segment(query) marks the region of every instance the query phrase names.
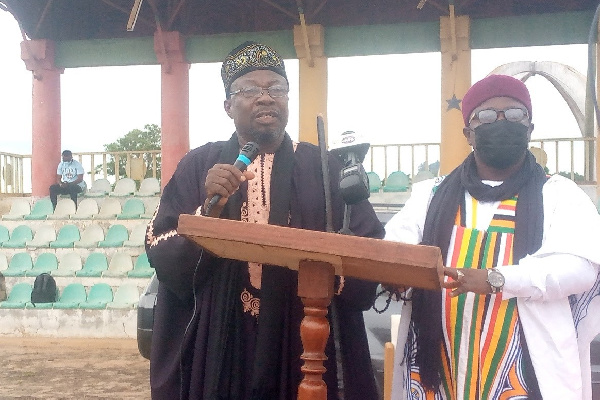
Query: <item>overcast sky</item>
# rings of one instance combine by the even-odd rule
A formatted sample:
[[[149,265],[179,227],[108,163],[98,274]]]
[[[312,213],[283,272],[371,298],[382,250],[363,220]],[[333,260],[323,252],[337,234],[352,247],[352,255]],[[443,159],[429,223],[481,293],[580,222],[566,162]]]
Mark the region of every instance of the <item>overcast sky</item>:
[[[431,142],[440,142],[440,57],[439,53],[343,58],[329,59],[328,114],[329,137],[349,129],[361,133],[373,144]],[[160,124],[160,66],[133,66],[129,67],[68,68],[61,76],[62,118],[62,147],[76,151],[103,151],[103,145],[113,142],[133,129],[142,129],[145,124]],[[21,34],[12,15],[0,9],[0,63],[1,73],[0,96],[0,151],[27,154],[31,153],[31,72],[27,71],[20,57]],[[233,131],[233,124],[223,110],[224,94],[218,64],[192,64],[190,71],[190,147],[196,147],[209,141],[227,139]],[[587,66],[587,45],[480,50],[472,50],[472,82],[478,81],[499,65],[514,61],[554,61],[568,64],[585,75]],[[579,137],[576,123],[566,104],[550,83],[540,76],[535,76],[527,81],[532,97],[535,128],[533,138]],[[285,60],[290,84],[290,117],[288,131],[295,140],[298,136],[298,64],[296,60]]]

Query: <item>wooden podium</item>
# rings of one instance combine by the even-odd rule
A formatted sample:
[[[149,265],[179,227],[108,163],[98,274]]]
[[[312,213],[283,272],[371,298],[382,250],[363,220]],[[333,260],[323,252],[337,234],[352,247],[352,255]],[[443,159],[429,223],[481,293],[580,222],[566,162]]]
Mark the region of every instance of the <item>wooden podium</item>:
[[[324,372],[325,348],[329,333],[329,324],[327,318],[327,308],[332,299],[335,275],[348,276],[395,286],[409,286],[427,289],[439,289],[443,278],[441,253],[438,247],[405,244],[375,239],[261,224],[253,224],[237,221],[182,214],[179,219],[178,233],[189,238],[210,252],[220,257],[282,266],[298,271],[298,294],[303,302],[305,315],[300,327],[303,346],[302,358],[305,362],[301,369],[305,375],[298,389],[298,400],[326,400],[326,383],[321,379]]]

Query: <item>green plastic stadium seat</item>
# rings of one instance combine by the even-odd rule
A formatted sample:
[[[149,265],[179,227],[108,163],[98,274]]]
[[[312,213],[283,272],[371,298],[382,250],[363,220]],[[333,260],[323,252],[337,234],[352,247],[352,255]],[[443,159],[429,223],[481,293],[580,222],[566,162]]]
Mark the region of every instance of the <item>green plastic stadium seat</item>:
[[[136,188],[136,184],[134,180],[130,178],[121,178],[116,182],[112,192],[109,193],[109,196],[122,197],[131,196],[135,194]]]
[[[123,277],[127,276],[127,273],[133,269],[133,263],[129,254],[120,252],[118,253],[114,253],[111,259],[107,270],[102,273],[102,277]]]
[[[106,283],[96,283],[91,287],[86,301],[79,304],[79,308],[84,309],[105,309],[107,304],[113,300],[113,294],[111,286]]]
[[[54,209],[52,204],[49,198],[42,198],[35,202],[31,211],[29,214],[24,216],[24,220],[43,220],[47,219],[47,216],[53,213]]]
[[[108,309],[126,309],[135,308],[139,300],[139,291],[137,285],[130,283],[124,283],[116,290],[113,301],[108,303],[107,306]]]
[[[58,233],[57,237],[55,241],[50,242],[50,248],[73,248],[74,242],[80,240],[80,236],[79,229],[76,225],[68,224],[61,227]]]
[[[33,239],[33,233],[30,226],[26,225],[20,225],[15,227],[12,232],[8,241],[3,242],[2,247],[9,248],[25,248],[26,242]]]
[[[117,215],[117,219],[139,219],[145,212],[145,206],[142,200],[137,198],[129,198],[124,204],[122,208],[122,212]]]
[[[76,210],[76,206],[74,201],[70,198],[62,199],[58,200],[57,205],[53,212],[47,216],[47,219],[52,220],[56,220],[69,219],[71,214],[75,214]]]
[[[137,278],[149,278],[154,274],[155,270],[151,266],[148,259],[147,254],[144,252],[137,257],[133,270],[128,272],[128,277]]]
[[[4,276],[9,277],[25,276],[26,272],[33,268],[33,262],[30,254],[26,252],[21,252],[13,255],[9,263],[8,267],[3,273]]]
[[[78,220],[93,219],[99,212],[98,202],[92,198],[85,198],[80,202],[78,207],[75,213],[69,217],[73,220]]]
[[[0,303],[0,308],[7,309],[21,309],[25,308],[27,304],[31,299],[32,285],[25,282],[21,282],[14,285],[8,296],[6,300]]]
[[[48,248],[51,241],[56,240],[56,233],[54,227],[50,225],[41,225],[36,231],[32,240],[26,242],[26,248]]]
[[[82,264],[81,257],[78,253],[74,252],[69,252],[64,254],[60,257],[57,269],[51,271],[51,275],[59,277],[74,277],[76,272],[82,269]]]
[[[74,245],[75,248],[93,248],[97,247],[98,242],[105,239],[104,232],[102,227],[96,224],[92,224],[87,227],[81,235],[81,240],[75,242]]]
[[[101,197],[108,196],[112,189],[110,182],[106,179],[102,178],[103,179],[98,179],[93,182],[91,187],[84,195],[84,197]]]
[[[91,253],[87,258],[81,270],[77,271],[75,275],[78,277],[101,277],[103,272],[108,269],[108,262],[105,253]]]
[[[10,232],[8,228],[2,225],[0,225],[0,246],[6,241],[8,241],[10,237]]]
[[[383,187],[383,192],[403,192],[407,191],[410,185],[410,181],[408,175],[401,171],[393,171],[387,178]]]
[[[2,220],[21,220],[25,218],[23,217],[31,212],[31,206],[28,200],[23,198],[19,198],[12,201],[11,207],[8,213],[2,216]]]
[[[369,183],[369,189],[371,193],[375,193],[379,192],[382,184],[381,180],[378,174],[374,172],[367,172],[367,175]]]
[[[87,298],[85,288],[82,284],[78,282],[74,282],[69,284],[64,288],[60,297],[53,305],[53,309],[74,309],[78,308],[80,303],[85,302]]]
[[[422,169],[415,175],[412,181],[413,184],[424,180],[430,179],[435,177],[431,171],[427,169]]]
[[[33,268],[25,272],[25,276],[30,277],[34,277],[42,273],[50,273],[58,268],[58,261],[56,255],[53,253],[41,253],[36,259],[34,263]]]
[[[103,241],[98,242],[98,248],[113,247],[122,247],[125,240],[129,240],[128,239],[129,234],[127,228],[123,225],[119,224],[115,224],[110,226]]]
[[[160,193],[160,183],[158,179],[151,177],[149,177],[142,180],[139,191],[135,192],[135,196],[142,197],[154,196]]]

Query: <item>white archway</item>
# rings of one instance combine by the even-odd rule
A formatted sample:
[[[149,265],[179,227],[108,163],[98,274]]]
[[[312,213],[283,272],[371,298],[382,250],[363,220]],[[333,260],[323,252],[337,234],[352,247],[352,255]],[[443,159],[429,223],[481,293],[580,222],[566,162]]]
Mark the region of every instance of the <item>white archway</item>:
[[[582,137],[590,136],[594,136],[593,122],[586,133],[585,108],[586,86],[586,80],[585,76],[573,68],[567,65],[555,62],[547,61],[520,61],[502,65],[494,69],[490,74],[498,74],[509,75],[519,79],[524,82],[530,77],[534,75],[540,75],[547,79],[557,90],[561,95],[569,107],[575,118],[581,133]]]

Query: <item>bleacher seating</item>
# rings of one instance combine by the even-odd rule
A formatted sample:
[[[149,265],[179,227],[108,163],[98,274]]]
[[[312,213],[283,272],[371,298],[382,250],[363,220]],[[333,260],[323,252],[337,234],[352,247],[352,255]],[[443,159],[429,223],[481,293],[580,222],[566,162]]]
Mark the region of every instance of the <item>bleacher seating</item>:
[[[115,253],[111,258],[109,264],[108,269],[102,273],[102,277],[123,277],[127,276],[127,273],[133,269],[133,263],[129,254],[125,253]]]
[[[61,227],[57,235],[56,240],[50,242],[49,245],[50,248],[73,248],[76,241],[80,240],[80,234],[79,229],[76,225],[68,224]]]
[[[408,176],[404,172],[400,171],[394,171],[386,178],[385,183],[383,187],[383,192],[404,192],[408,191],[410,184],[410,180]]]
[[[82,283],[74,282],[67,285],[63,290],[58,300],[54,302],[52,308],[57,309],[75,309],[79,307],[79,304],[86,301],[87,297],[85,288]]]
[[[156,197],[146,198],[145,201],[145,208],[146,212],[140,217],[147,219],[151,219],[152,218],[161,198],[157,196]]]
[[[9,262],[8,267],[3,273],[4,276],[9,277],[25,276],[26,272],[33,268],[33,263],[31,255],[27,252],[20,252],[13,255]]]
[[[137,198],[129,198],[124,204],[121,213],[117,214],[117,219],[139,219],[145,212],[145,207],[143,201]]]
[[[58,200],[56,207],[53,212],[47,216],[47,219],[54,220],[69,219],[71,214],[75,214],[77,208],[74,202],[71,198],[62,199]]]
[[[58,277],[74,277],[77,271],[81,270],[82,266],[81,256],[75,252],[70,252],[64,254],[60,257],[57,269],[51,271],[51,275]]]
[[[122,178],[117,180],[113,189],[109,194],[109,196],[120,197],[133,196],[136,191],[136,184],[134,180],[130,178]]]
[[[31,269],[25,271],[25,276],[30,277],[35,277],[42,273],[50,273],[58,268],[58,261],[56,255],[53,253],[48,252],[44,253],[41,253],[36,259]]]
[[[158,179],[151,177],[143,179],[140,185],[139,191],[135,192],[135,196],[141,197],[145,197],[154,196],[160,193],[161,189],[160,188],[160,183]]]
[[[103,241],[105,237],[102,227],[96,224],[92,224],[87,227],[81,235],[81,239],[74,242],[74,248],[88,248],[97,247],[98,242]]]
[[[106,283],[101,282],[94,284],[90,289],[86,301],[79,304],[79,308],[84,309],[105,309],[107,304],[113,300],[113,294],[111,286]]]
[[[41,198],[35,202],[32,209],[30,213],[24,216],[24,220],[43,220],[47,219],[48,215],[52,214],[54,210],[51,202],[49,198]]]
[[[8,268],[8,260],[6,254],[2,253],[0,253],[0,274]]]
[[[137,247],[144,246],[147,227],[147,223],[143,223],[137,225],[132,229],[128,240],[124,241],[123,246],[126,247]]]
[[[36,231],[32,239],[33,240],[26,241],[25,247],[30,249],[37,248],[48,248],[50,243],[56,239],[56,233],[54,227],[51,225],[41,225]]]
[[[96,200],[92,198],[84,198],[79,204],[75,213],[70,215],[70,219],[75,220],[79,220],[92,219],[98,214],[99,210],[98,204]]]
[[[11,233],[9,240],[2,243],[2,247],[7,248],[25,248],[27,241],[31,241],[33,238],[33,231],[29,225],[20,225],[15,227]]]
[[[117,309],[132,308],[136,306],[139,301],[139,296],[140,294],[138,288],[135,284],[131,283],[124,283],[117,289],[114,295],[113,301],[107,304],[107,308],[112,309]]]
[[[0,314],[0,318],[7,317],[15,324],[24,324],[23,333],[36,335],[40,328],[32,328],[36,324],[45,324],[46,328],[55,323],[57,310],[85,310],[86,319],[91,316],[90,322],[100,326],[111,323],[115,317],[122,323],[134,316],[141,291],[155,272],[143,250],[148,220],[152,217],[160,199],[160,183],[154,179],[144,179],[137,193],[119,187],[127,184],[125,179],[111,193],[110,184],[107,191],[100,195],[91,189],[82,195],[77,206],[68,196],[60,196],[56,207],[52,208],[48,197],[34,202],[30,199],[11,199],[11,212],[0,217],[11,215],[0,226],[0,248],[6,241],[5,251],[0,251],[0,270],[6,278],[6,293],[11,295],[4,302],[0,301],[0,308],[15,308],[21,311]],[[31,304],[31,290],[35,277],[42,273],[50,273],[57,281],[57,301],[50,303]],[[69,313],[58,317],[58,325],[78,326],[81,322],[69,321],[82,313]],[[38,314],[27,315],[29,310],[37,310]],[[21,323],[14,318],[22,318]],[[54,319],[50,325],[48,319]]]
[[[413,184],[421,181],[429,179],[434,178],[434,174],[430,171],[427,169],[422,169],[416,174],[412,180]]]
[[[367,175],[369,183],[369,189],[371,193],[376,193],[380,191],[382,184],[382,182],[379,176],[376,172],[367,172]]]
[[[0,302],[0,308],[7,309],[20,309],[25,308],[26,304],[31,301],[32,284],[25,282],[21,282],[14,285],[11,289],[6,301]]]
[[[2,216],[2,220],[21,220],[25,218],[23,217],[31,212],[31,205],[27,199],[18,198],[13,200],[9,213]]]
[[[151,266],[148,259],[147,254],[144,252],[137,257],[136,261],[132,270],[128,272],[128,277],[145,278],[151,278],[155,271]]]
[[[117,215],[121,213],[122,210],[120,200],[111,198],[106,198],[102,203],[99,211],[94,218],[95,219],[103,220],[110,219],[115,219]]]
[[[107,196],[112,191],[112,187],[110,183],[107,179],[102,178],[100,179],[95,179],[90,188],[84,195],[84,197],[102,197]]]
[[[125,240],[129,240],[129,236],[127,228],[121,224],[112,224],[106,234],[105,239],[99,242],[97,246],[100,248],[103,247],[122,247]]]
[[[0,246],[1,246],[3,242],[8,241],[10,237],[10,232],[8,228],[2,225],[0,225]]]
[[[94,252],[89,255],[86,259],[84,264],[81,270],[77,271],[75,275],[78,277],[101,277],[103,272],[108,269],[108,262],[107,258],[105,254],[100,252]]]

